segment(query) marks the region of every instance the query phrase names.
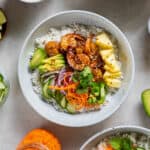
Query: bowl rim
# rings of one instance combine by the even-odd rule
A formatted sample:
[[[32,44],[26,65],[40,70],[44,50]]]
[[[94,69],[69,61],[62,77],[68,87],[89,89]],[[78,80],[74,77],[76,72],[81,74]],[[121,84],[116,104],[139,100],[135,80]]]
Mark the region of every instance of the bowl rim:
[[[138,132],[142,133],[146,135],[145,133],[147,133],[147,135],[150,134],[150,129],[137,125],[119,125],[117,126],[116,126],[104,129],[105,130],[100,131],[87,139],[82,145],[81,144],[80,150],[84,150],[85,146],[94,140],[101,135],[106,134],[104,133],[108,133],[115,130],[120,130],[124,131],[125,130],[130,130],[128,131],[133,130],[130,132]]]
[[[64,11],[61,11],[52,15],[51,15],[43,20],[34,27],[27,36],[24,42],[19,56],[18,63],[18,78],[20,86],[22,92],[24,97],[31,107],[32,108],[41,116],[47,120],[57,124],[60,125],[70,127],[85,127],[94,125],[101,122],[105,120],[114,114],[118,109],[128,95],[131,88],[133,84],[135,71],[135,67],[134,58],[131,46],[130,45],[128,40],[121,30],[113,22],[97,13],[84,10],[68,10]],[[47,21],[51,19],[60,15],[68,14],[69,13],[80,13],[87,14],[93,16],[95,16],[101,19],[106,21],[108,23],[116,30],[117,30],[122,37],[124,41],[126,41],[128,49],[128,51],[131,57],[131,62],[132,68],[131,75],[131,79],[129,83],[128,88],[118,104],[113,110],[106,115],[107,116],[101,119],[96,121],[91,123],[92,122],[81,124],[73,124],[72,122],[68,123],[64,123],[60,121],[54,119],[50,119],[43,114],[39,112],[39,110],[33,105],[31,105],[30,100],[28,100],[27,96],[24,94],[23,85],[21,81],[21,64],[20,66],[21,57],[23,53],[29,38],[30,38],[35,31],[43,24]]]
[[[30,4],[34,4],[39,3],[43,1],[45,0],[38,0],[34,1],[30,0],[32,1],[21,0],[19,1],[25,3]]]

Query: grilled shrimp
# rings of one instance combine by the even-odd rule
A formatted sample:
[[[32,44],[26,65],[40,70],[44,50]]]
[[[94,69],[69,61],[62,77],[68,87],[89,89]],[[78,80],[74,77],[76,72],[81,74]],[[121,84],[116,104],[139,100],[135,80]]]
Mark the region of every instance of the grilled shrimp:
[[[67,59],[68,63],[73,69],[78,70],[80,71],[84,69],[84,67],[90,64],[90,60],[88,56],[87,55],[82,53],[80,54],[74,54],[73,52],[69,51],[67,54]]]
[[[55,55],[59,53],[59,49],[60,47],[58,42],[54,41],[49,41],[45,46],[45,50],[48,55],[51,56]]]
[[[93,42],[91,37],[88,37],[85,44],[85,51],[84,52],[89,55],[95,55],[98,50],[98,49],[95,43]]]
[[[68,49],[73,49],[80,48],[80,50],[84,48],[85,46],[85,38],[82,36],[78,34],[72,33],[71,34],[67,34],[62,37],[60,45],[61,46],[61,50],[66,51],[68,51]]]
[[[94,80],[97,81],[101,80],[103,77],[103,76],[102,72],[100,68],[95,68],[97,69],[92,69],[92,72],[94,76]]]

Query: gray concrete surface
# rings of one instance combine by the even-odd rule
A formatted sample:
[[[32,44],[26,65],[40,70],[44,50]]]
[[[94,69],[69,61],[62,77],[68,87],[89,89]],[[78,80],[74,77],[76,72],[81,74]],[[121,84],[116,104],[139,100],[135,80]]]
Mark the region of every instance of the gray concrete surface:
[[[11,88],[8,99],[4,106],[0,108],[0,150],[15,150],[15,147],[25,134],[32,129],[42,127],[48,129],[58,136],[63,146],[63,150],[78,150],[82,143],[88,138],[99,131],[109,127],[125,124],[139,125],[145,127],[150,128],[150,118],[147,117],[142,109],[140,97],[141,91],[146,88],[150,88],[150,37],[147,32],[147,21],[150,14],[150,0],[48,0],[42,3],[32,5],[19,2],[19,0],[0,0],[0,6],[5,10],[8,17],[8,29],[4,39],[0,43],[0,67],[4,69],[7,74],[10,81]],[[19,86],[17,75],[17,66],[18,58],[21,48],[26,36],[27,36],[32,28],[43,19],[56,12],[71,9],[78,9],[96,12],[112,20],[124,32],[132,46],[135,58],[136,70],[134,84],[130,93],[130,94],[119,110],[108,119],[94,126],[83,128],[69,128],[60,126],[52,123],[39,116],[28,104],[23,96]]]

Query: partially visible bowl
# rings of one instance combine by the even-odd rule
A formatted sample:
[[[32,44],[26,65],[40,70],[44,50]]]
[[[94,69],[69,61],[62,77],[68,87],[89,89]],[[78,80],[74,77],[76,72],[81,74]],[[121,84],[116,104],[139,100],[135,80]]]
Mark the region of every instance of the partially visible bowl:
[[[97,14],[87,11],[74,10],[70,11],[66,11],[58,13],[48,18],[43,21],[33,29],[26,39],[21,52],[18,64],[18,75],[20,84],[22,91],[28,102],[38,113],[46,119],[61,125],[68,126],[76,127],[87,126],[95,124],[102,121],[107,118],[115,112],[120,106],[125,99],[131,87],[133,81],[135,68],[134,64],[134,60],[132,52],[130,45],[128,41],[124,35],[117,26],[107,19]],[[31,80],[31,75],[28,70],[28,66],[30,55],[34,48],[34,42],[35,38],[39,37],[47,33],[48,29],[51,27],[59,27],[65,25],[71,24],[73,23],[78,23],[87,25],[91,25],[103,27],[113,35],[115,36],[118,41],[121,50],[119,54],[120,59],[122,63],[122,66],[124,77],[121,88],[111,97],[109,104],[104,107],[99,111],[94,111],[89,113],[85,113],[73,115],[68,114],[63,112],[59,112],[55,110],[52,106],[42,101],[38,95],[33,91]]]
[[[43,1],[45,0],[20,0],[21,2],[28,3],[38,3]]]
[[[120,126],[116,127],[110,128],[98,133],[90,138],[81,146],[80,150],[90,150],[97,145],[100,141],[101,140],[107,136],[110,136],[120,132],[123,133],[129,132],[133,132],[146,135],[146,136],[150,136],[150,130],[139,126]]]

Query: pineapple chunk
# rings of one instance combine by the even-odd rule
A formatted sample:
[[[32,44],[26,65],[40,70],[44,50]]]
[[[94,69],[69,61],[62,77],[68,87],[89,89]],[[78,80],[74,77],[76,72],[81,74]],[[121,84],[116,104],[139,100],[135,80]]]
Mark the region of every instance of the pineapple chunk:
[[[113,49],[109,49],[107,50],[100,50],[100,55],[101,55],[103,59],[107,59],[107,57],[109,57],[112,53],[113,55]]]
[[[0,25],[1,25],[7,22],[6,16],[5,15],[3,11],[1,9],[0,11]]]
[[[110,65],[111,67],[112,63],[114,63],[116,61],[115,54],[111,53],[113,54],[111,54],[107,57],[102,57],[104,62],[108,65]]]
[[[102,49],[109,49],[113,48],[113,45],[109,37],[106,33],[102,32],[104,33],[102,33],[96,37],[96,44]]]
[[[109,67],[115,71],[112,72],[116,72],[116,70],[120,71],[120,66],[118,60],[117,62],[114,54],[113,54],[109,55],[109,56],[105,58],[106,57],[103,58],[102,56],[104,63],[105,61],[105,64],[109,66]],[[109,70],[108,69],[108,71],[109,71]],[[111,72],[111,71],[110,70],[110,72]]]
[[[107,86],[114,88],[120,88],[121,86],[121,80],[119,79],[114,79],[108,78],[104,81],[106,81]]]
[[[107,65],[104,65],[104,69],[107,71],[112,72],[110,73],[115,73],[120,72],[120,66],[118,65],[115,67]]]
[[[104,79],[111,78],[120,78],[122,74],[123,73],[119,72],[112,73],[108,71],[106,71],[103,76]]]

